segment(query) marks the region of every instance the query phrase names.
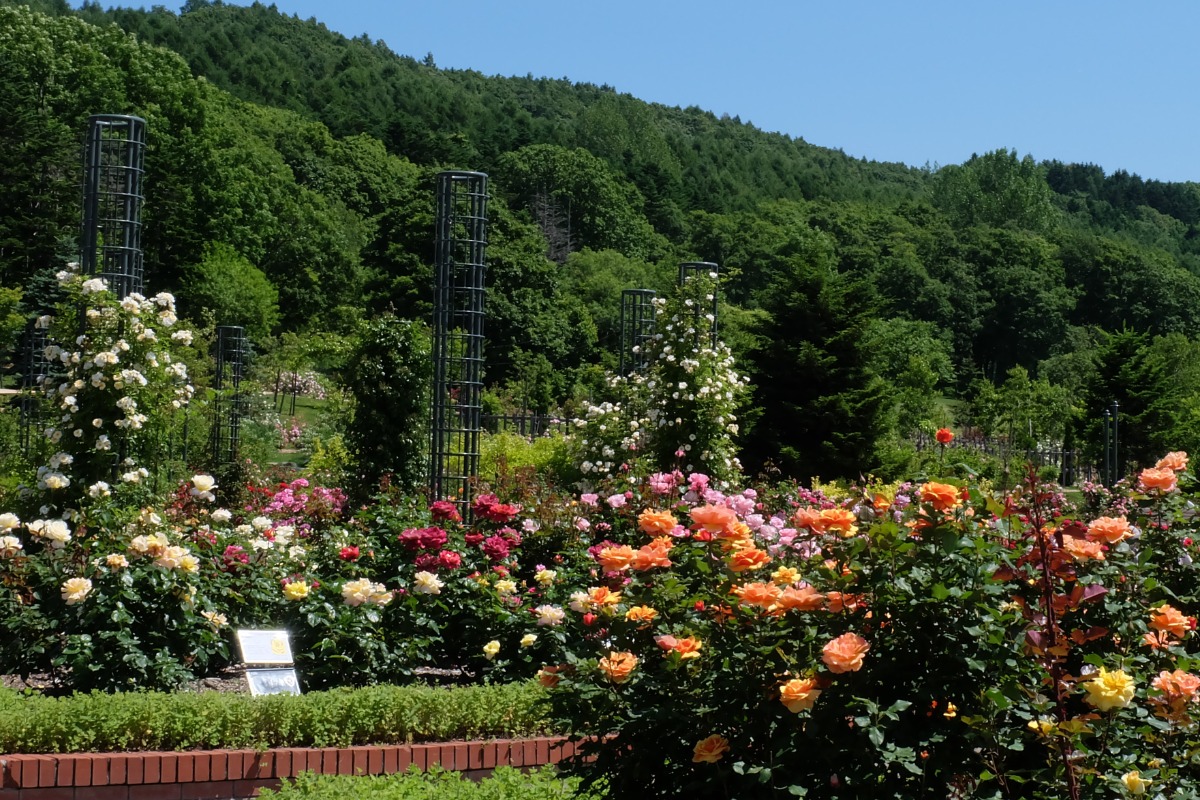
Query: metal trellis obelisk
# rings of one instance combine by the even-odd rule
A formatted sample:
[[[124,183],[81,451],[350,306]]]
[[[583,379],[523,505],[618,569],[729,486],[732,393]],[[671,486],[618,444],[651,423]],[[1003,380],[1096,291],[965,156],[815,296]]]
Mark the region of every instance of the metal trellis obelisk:
[[[85,158],[82,240],[81,245],[81,272],[86,275],[97,275],[106,279],[110,290],[118,299],[143,290],[143,257],[141,241],[142,180],[146,133],[146,123],[142,118],[120,115],[94,115],[89,118]]]
[[[469,516],[472,485],[478,473],[482,402],[484,319],[487,230],[487,174],[476,172],[448,171],[438,174],[436,188],[435,294],[434,307],[430,494],[433,499],[449,499],[458,503],[464,519]]]
[[[647,289],[628,289],[622,291],[620,318],[620,341],[619,374],[623,376],[644,370],[649,362],[647,347],[654,335],[656,312],[654,301],[657,292]]]
[[[249,353],[249,343],[241,326],[219,326],[216,330],[217,336],[215,358],[216,362],[213,383],[215,393],[211,439],[213,460],[215,464],[235,463],[238,459],[241,421],[245,408],[245,399],[240,386],[244,374]]]
[[[678,284],[681,288],[691,277],[699,275],[708,277],[715,283],[712,297],[711,344],[715,347],[718,336],[718,293],[717,286],[719,279],[719,266],[712,262],[684,262],[680,264]],[[703,327],[700,323],[702,319],[702,310],[698,304],[694,310],[696,318],[696,326],[697,332]]]
[[[53,365],[45,355],[45,350],[49,343],[48,332],[39,320],[32,320],[27,326],[22,337],[21,348],[20,373],[21,382],[19,402],[20,411],[19,442],[22,454],[27,457],[33,456],[32,448],[34,440],[33,431],[38,428],[40,404],[44,380],[48,378]]]

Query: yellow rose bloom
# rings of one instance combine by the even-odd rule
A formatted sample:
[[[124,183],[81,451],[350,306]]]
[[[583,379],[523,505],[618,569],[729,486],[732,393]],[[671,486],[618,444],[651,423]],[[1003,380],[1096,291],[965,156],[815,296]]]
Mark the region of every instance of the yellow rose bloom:
[[[293,581],[284,585],[283,592],[286,598],[292,601],[298,601],[307,597],[310,592],[310,585],[305,581]]]
[[[792,567],[784,567],[777,568],[771,575],[771,581],[777,585],[782,586],[792,585],[797,582],[800,577],[799,571]]]
[[[499,641],[493,640],[486,643],[482,649],[485,656],[488,660],[494,659],[498,654],[501,647]]]
[[[1102,667],[1096,676],[1084,684],[1087,694],[1084,700],[1101,711],[1123,708],[1129,705],[1134,696],[1135,686],[1132,677],[1120,670],[1110,671]]]
[[[1130,794],[1137,796],[1144,795],[1147,789],[1152,782],[1151,780],[1141,778],[1140,773],[1136,770],[1124,774],[1121,778],[1122,783]]]

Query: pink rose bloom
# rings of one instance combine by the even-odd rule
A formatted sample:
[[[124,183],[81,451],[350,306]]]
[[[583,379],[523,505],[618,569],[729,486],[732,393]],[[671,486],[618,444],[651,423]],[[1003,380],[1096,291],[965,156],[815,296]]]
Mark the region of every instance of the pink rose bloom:
[[[599,494],[591,493],[585,493],[580,496],[580,501],[586,505],[594,507],[598,504]]]
[[[624,493],[619,494],[615,494],[607,498],[606,501],[611,508],[615,509],[623,507],[627,504],[627,499]]]
[[[585,531],[589,530],[591,526],[590,522],[586,519],[581,517],[575,517],[574,524],[577,529],[581,531]]]
[[[671,493],[674,489],[676,485],[676,480],[673,474],[660,472],[653,474],[648,477],[647,482],[652,493],[658,495],[666,495]]]

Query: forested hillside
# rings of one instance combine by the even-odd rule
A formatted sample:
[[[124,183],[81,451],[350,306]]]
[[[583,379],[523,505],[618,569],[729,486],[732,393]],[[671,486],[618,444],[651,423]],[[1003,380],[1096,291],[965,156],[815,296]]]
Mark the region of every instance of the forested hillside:
[[[561,79],[488,77],[393,53],[383,42],[344,37],[261,4],[247,8],[190,0],[181,11],[70,9],[62,0],[0,1],[1,184],[9,201],[0,206],[0,289],[22,292],[20,313],[32,313],[50,300],[45,278],[77,253],[81,140],[89,113],[137,113],[150,123],[145,240],[148,283],[178,293],[182,312],[203,324],[246,324],[259,342],[286,332],[343,333],[379,310],[423,320],[431,298],[433,174],[446,167],[486,170],[494,197],[489,253],[488,378],[497,394],[542,411],[598,389],[596,364],[613,364],[621,288],[668,288],[680,260],[710,260],[722,265],[722,330],[753,380],[756,427],[744,437],[749,464],[761,463],[807,409],[828,409],[806,437],[853,429],[843,460],[797,451],[792,471],[830,476],[844,464],[886,468],[886,446],[942,413],[931,400],[940,394],[973,400],[973,421],[986,429],[1022,429],[1033,440],[1088,434],[1103,405],[1118,398],[1148,450],[1187,446],[1200,408],[1200,187],[997,151],[933,170],[870,162],[702,111],[648,104],[613,89]]]

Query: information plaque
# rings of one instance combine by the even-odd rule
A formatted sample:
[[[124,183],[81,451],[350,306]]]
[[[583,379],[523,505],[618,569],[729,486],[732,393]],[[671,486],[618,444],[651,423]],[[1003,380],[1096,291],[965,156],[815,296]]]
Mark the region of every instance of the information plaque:
[[[243,663],[247,665],[270,664],[289,665],[294,664],[288,633],[282,630],[238,630],[237,635]]]
[[[252,696],[279,694],[301,694],[295,669],[288,668],[286,669],[246,669],[246,676]]]

